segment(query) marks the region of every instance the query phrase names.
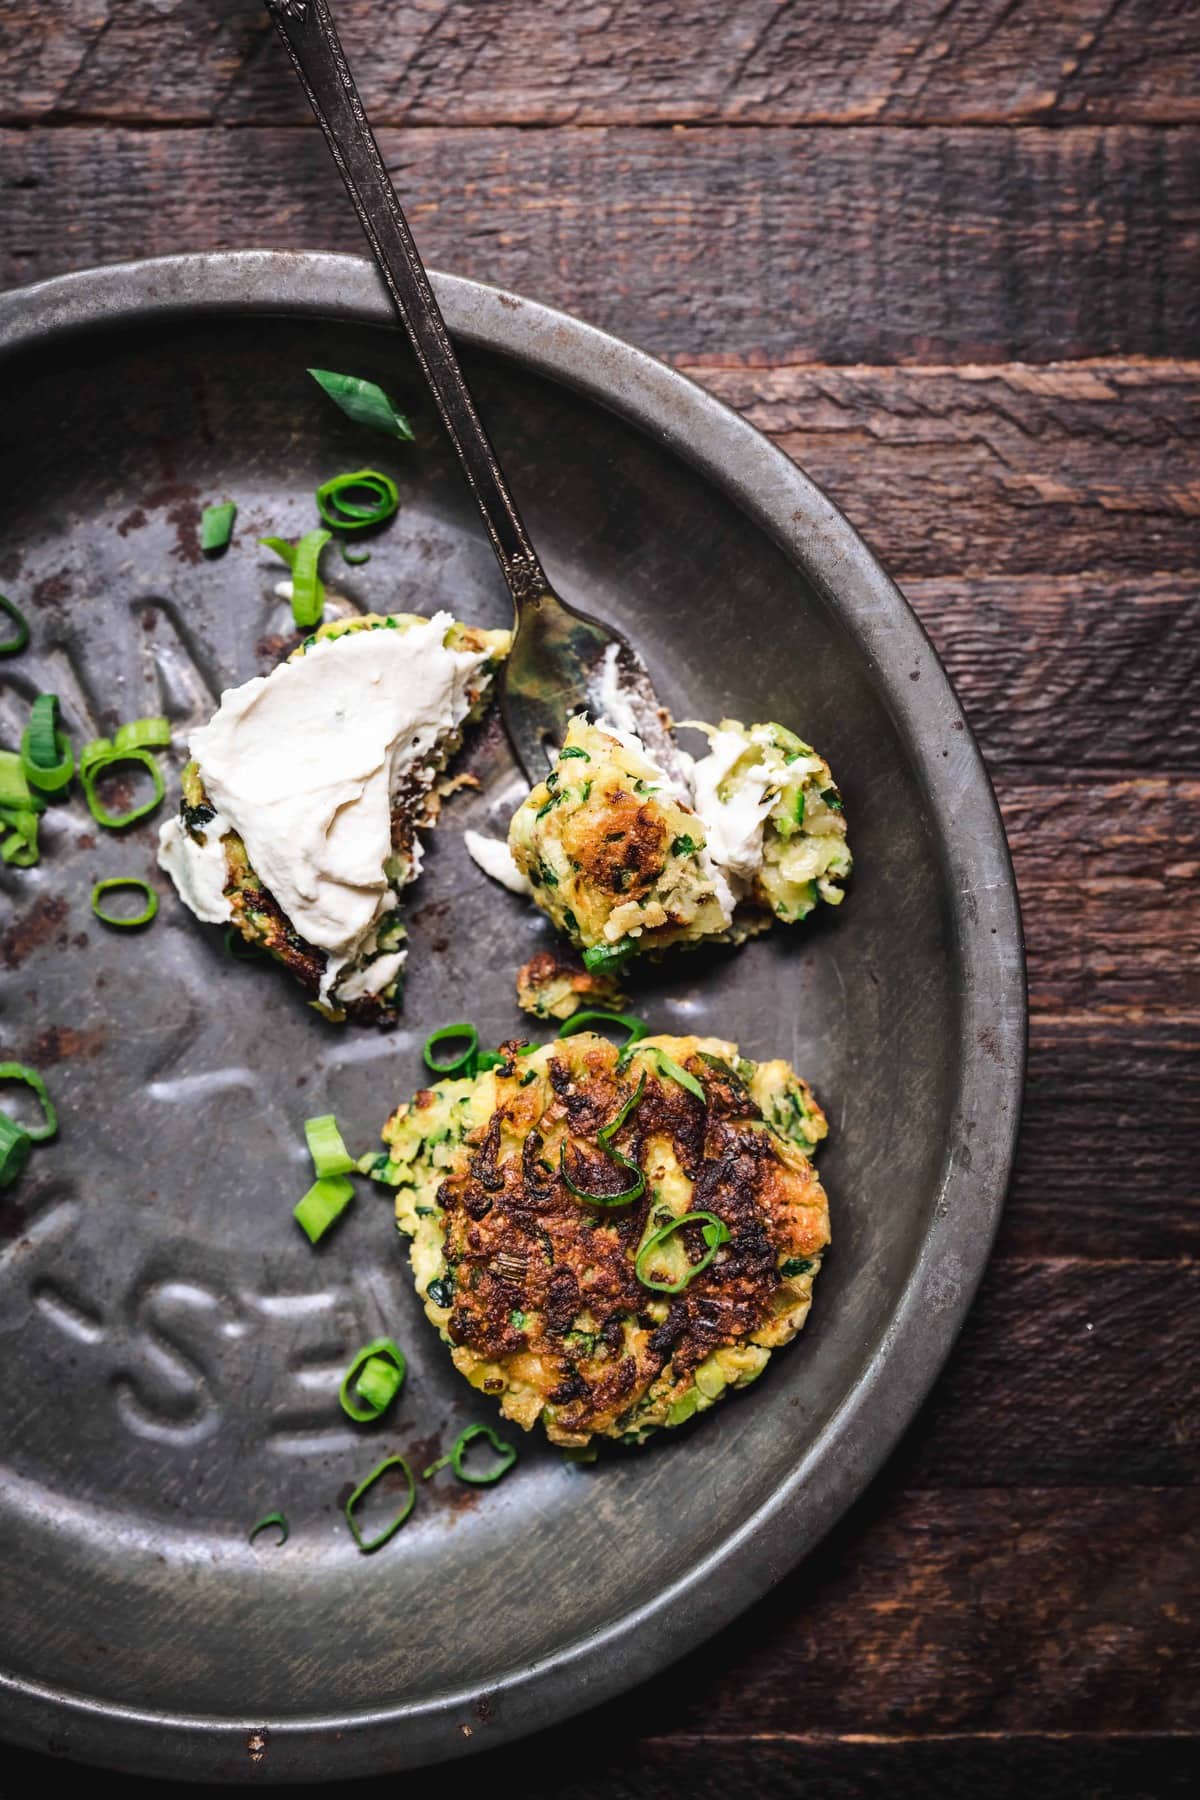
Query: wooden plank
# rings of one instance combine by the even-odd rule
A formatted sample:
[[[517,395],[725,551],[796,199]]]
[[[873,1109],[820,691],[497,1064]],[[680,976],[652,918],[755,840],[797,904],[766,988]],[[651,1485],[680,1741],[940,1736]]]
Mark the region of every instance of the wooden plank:
[[[481,1783],[535,1800],[675,1800],[682,1794],[701,1800],[957,1800],[968,1794],[975,1800],[1114,1800],[1168,1800],[1193,1793],[1200,1742],[1193,1737],[1144,1734],[999,1735],[983,1733],[925,1737],[859,1732],[837,1738],[821,1733],[754,1733],[747,1724],[738,1734],[672,1734],[660,1724],[657,1734],[637,1736],[629,1728],[627,1702],[621,1701],[500,1750],[487,1750],[490,1720],[464,1720],[474,1753],[466,1761],[436,1767],[438,1800],[478,1800]],[[62,1757],[71,1754],[73,1730],[69,1722],[52,1738],[48,1755],[5,1747],[6,1774],[14,1797],[63,1780]],[[394,1800],[395,1775],[354,1783],[355,1800]],[[130,1800],[164,1800],[178,1790],[163,1784],[125,1781]],[[670,1720],[669,1675],[642,1690],[657,1696],[661,1719]],[[227,1788],[195,1786],[196,1800],[223,1800]],[[308,1790],[284,1785],[273,1790],[286,1800],[302,1800]]]
[[[1200,866],[1200,781],[1148,775],[1082,784],[1061,781],[1031,783],[1001,772],[996,782],[1022,898],[1028,956],[1030,1008],[1033,1015],[1094,1011],[1114,1019],[1118,1009],[1169,1009],[1179,1018],[1200,1016],[1200,912],[1194,901]]]
[[[910,1488],[1059,1487],[1195,1484],[1200,1477],[1200,1435],[1194,1408],[1196,1372],[1200,1365],[1200,1265],[1193,1261],[1023,1262],[1000,1256],[990,1267],[955,1352],[898,1455],[894,1476]],[[1130,1172],[1136,1208],[1136,1165]]]
[[[877,1488],[801,1568],[783,1579],[767,1600],[683,1665],[671,1686],[673,1730],[736,1735],[750,1718],[758,1731],[844,1734],[1196,1730],[1200,1720],[1200,1650],[1195,1629],[1195,1577],[1200,1495],[1195,1489],[1118,1488],[894,1493]]]
[[[1200,292],[1192,278],[1200,223],[1200,129],[1093,128],[1015,131],[721,127],[696,131],[618,128],[562,132],[482,129],[383,131],[381,144],[429,260],[566,306],[656,350],[702,358],[838,363],[1025,360],[1113,355],[1190,356],[1200,351]],[[0,279],[5,285],[115,257],[245,244],[361,250],[361,234],[316,131],[269,128],[137,131],[84,127],[0,132],[0,175],[7,203]]]
[[[713,368],[688,357],[684,370],[766,433],[826,489],[872,542],[899,580],[959,575],[1096,573],[1095,593],[1115,575],[1143,577],[1165,570],[1195,571],[1200,563],[1200,364],[1104,362],[1081,365],[890,368],[862,367]],[[1137,593],[1125,587],[1116,589],[1118,600]]]
[[[1036,1014],[1031,1022],[1028,1073],[1016,1166],[996,1251],[999,1256],[1048,1256],[1162,1258],[1200,1254],[1200,1182],[1197,1177],[1200,1118],[1200,1019],[1116,1009],[1080,1014]]]
[[[945,663],[992,769],[1069,770],[1081,775],[1123,769],[1200,774],[1200,710],[1195,703],[1200,677],[1200,574],[1125,576],[1099,571],[1076,576],[973,576],[907,580],[903,587]]]
[[[339,0],[338,21],[368,107],[380,124],[818,123],[897,122],[1177,121],[1200,118],[1200,61],[1190,9],[1143,0],[1038,0],[1016,7],[1003,0],[913,0],[900,9],[868,0],[741,0],[733,7],[720,0],[626,0],[581,7],[564,0],[457,0],[377,6],[369,0]],[[306,118],[304,106],[259,8],[248,1],[215,9],[204,0],[130,0],[102,9],[88,0],[62,0],[54,8],[19,0],[0,15],[0,93],[8,118],[287,122]]]

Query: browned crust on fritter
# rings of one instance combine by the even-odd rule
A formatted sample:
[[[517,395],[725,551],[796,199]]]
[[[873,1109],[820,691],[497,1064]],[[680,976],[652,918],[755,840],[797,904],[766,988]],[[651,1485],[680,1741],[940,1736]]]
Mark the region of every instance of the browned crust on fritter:
[[[604,795],[604,814],[607,830],[599,838],[595,831],[595,819],[586,803],[563,822],[561,844],[588,882],[607,895],[640,902],[646,898],[664,870],[667,856],[667,828],[661,813],[626,789],[617,788]]]
[[[618,1190],[628,1178],[597,1150],[595,1139],[633,1089],[632,1076],[616,1072],[617,1051],[605,1043],[587,1052],[581,1073],[556,1056],[550,1070],[551,1099],[546,1106],[520,1092],[469,1143],[469,1153],[437,1193],[445,1218],[445,1256],[456,1277],[448,1329],[452,1342],[487,1360],[534,1351],[558,1378],[546,1393],[561,1432],[586,1433],[609,1428],[670,1362],[675,1380],[689,1374],[716,1349],[748,1338],[770,1318],[782,1256],[811,1256],[827,1241],[824,1226],[797,1220],[797,1204],[821,1193],[814,1170],[802,1156],[787,1153],[761,1123],[760,1111],[736,1075],[697,1055],[686,1066],[705,1088],[705,1104],[670,1078],[648,1073],[642,1098],[614,1143],[647,1173],[647,1193],[632,1205],[608,1212],[588,1205],[569,1192],[545,1146],[569,1134],[568,1167],[576,1184],[593,1192]],[[635,1256],[653,1201],[656,1139],[667,1139],[682,1170],[694,1182],[691,1209],[711,1212],[724,1221],[731,1236],[720,1257],[670,1301],[666,1318],[658,1321],[645,1310],[658,1298],[635,1277]],[[581,1354],[563,1339],[572,1329],[584,1329],[600,1338],[594,1354]],[[628,1354],[622,1321],[636,1319],[644,1331],[638,1355]],[[706,1251],[699,1226],[680,1231],[693,1263]],[[520,1156],[499,1154],[504,1137],[524,1140]],[[526,1315],[525,1327],[512,1323],[513,1312]]]

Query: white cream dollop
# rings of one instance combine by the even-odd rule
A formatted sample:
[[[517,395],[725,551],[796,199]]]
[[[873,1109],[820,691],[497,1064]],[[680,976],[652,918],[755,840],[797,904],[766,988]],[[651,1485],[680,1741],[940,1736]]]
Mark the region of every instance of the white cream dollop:
[[[501,839],[494,839],[469,829],[463,832],[464,844],[473,861],[488,876],[518,895],[531,896],[533,892],[532,885],[517,866],[507,842]]]
[[[302,656],[223,694],[217,713],[189,739],[207,794],[226,824],[244,840],[250,863],[302,937],[328,954],[320,996],[327,998],[341,970],[354,961],[395,899],[385,868],[391,854],[391,803],[403,782],[430,760],[444,735],[456,729],[469,713],[471,681],[488,653],[448,649],[443,642],[452,617],[444,612],[407,629],[368,629],[318,641]],[[182,898],[191,903],[183,881],[175,878]]]
[[[725,799],[718,791],[748,747],[744,734],[708,728],[710,752],[692,765],[692,803],[705,828],[709,856],[737,884],[749,885],[763,865],[765,824],[778,790],[776,781],[764,766],[752,766]]]
[[[198,918],[207,923],[226,923],[232,916],[232,907],[224,891],[227,878],[225,854],[221,844],[221,836],[231,828],[218,813],[204,828],[204,845],[198,843],[185,831],[179,816],[170,817],[160,828],[158,863],[170,876],[181,898]]]

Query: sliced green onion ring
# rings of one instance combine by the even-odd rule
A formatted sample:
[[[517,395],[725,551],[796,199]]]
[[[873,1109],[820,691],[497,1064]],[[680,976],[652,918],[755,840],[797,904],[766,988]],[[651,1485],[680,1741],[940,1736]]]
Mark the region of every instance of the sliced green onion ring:
[[[17,751],[0,751],[0,806],[22,810],[31,808],[32,799],[22,757]]]
[[[564,1020],[556,1035],[560,1040],[592,1028],[593,1024],[623,1028],[627,1034],[619,1049],[626,1050],[648,1034],[648,1028],[644,1021],[634,1015],[594,1009],[583,1009]]]
[[[113,740],[114,751],[123,753],[132,750],[143,750],[169,747],[171,740],[171,728],[169,720],[164,715],[153,715],[130,721],[119,726]]]
[[[94,915],[107,925],[125,929],[134,929],[145,925],[152,921],[158,911],[158,898],[154,889],[143,879],[131,877],[114,877],[96,883],[92,889],[91,904]],[[144,896],[145,903],[142,911],[134,915],[125,916],[112,914],[104,911],[101,902],[104,894],[121,890],[136,890]]]
[[[261,1518],[252,1528],[248,1536],[248,1542],[252,1544],[262,1531],[273,1528],[279,1532],[275,1547],[281,1547],[288,1541],[289,1529],[286,1517],[282,1511],[274,1511]]]
[[[104,752],[97,752],[92,744],[81,751],[79,772],[89,810],[97,823],[108,829],[125,829],[155,811],[164,798],[165,792],[162,776],[157,763],[150,751],[140,748],[118,749],[114,747]],[[106,809],[96,793],[96,782],[99,776],[122,764],[137,764],[150,774],[154,787],[153,796],[123,814],[112,814]]]
[[[468,1021],[445,1026],[430,1034],[423,1047],[423,1058],[427,1067],[440,1077],[471,1076],[476,1072],[476,1060],[480,1042],[478,1029]],[[467,1040],[467,1050],[447,1061],[439,1061],[433,1054],[439,1045],[457,1040]]]
[[[237,511],[236,502],[223,502],[206,508],[202,514],[200,532],[200,547],[202,552],[210,554],[224,550],[230,542]]]
[[[28,868],[37,864],[40,856],[38,844],[38,814],[32,810],[17,810],[0,806],[0,822],[9,829],[10,835],[0,838],[0,859],[4,864],[19,868]]]
[[[398,1455],[394,1455],[383,1460],[353,1492],[345,1506],[345,1517],[359,1550],[365,1554],[370,1554],[385,1546],[410,1516],[416,1501],[416,1484],[407,1460]],[[392,1468],[398,1468],[403,1471],[407,1484],[407,1496],[399,1512],[377,1537],[369,1540],[363,1539],[354,1515],[355,1506],[384,1474]]]
[[[336,1116],[331,1113],[313,1117],[305,1121],[304,1127],[306,1140],[316,1175],[322,1177],[344,1174],[356,1168],[356,1160],[349,1155],[337,1125]]]
[[[0,1189],[10,1186],[17,1180],[29,1158],[33,1141],[28,1131],[19,1125],[6,1114],[0,1112]]]
[[[12,621],[16,634],[0,641],[0,656],[14,655],[24,649],[30,640],[30,628],[24,614],[15,604],[4,595],[0,593],[0,611]]]
[[[482,1424],[473,1424],[462,1432],[450,1452],[428,1467],[423,1473],[422,1479],[427,1480],[446,1466],[451,1465],[456,1476],[464,1482],[473,1485],[489,1485],[499,1480],[517,1461],[517,1452],[514,1446],[499,1437],[492,1427]],[[486,1437],[494,1451],[501,1459],[499,1464],[486,1473],[473,1473],[464,1466],[467,1448],[480,1437]]]
[[[348,565],[354,567],[361,566],[371,561],[371,552],[364,548],[355,549],[343,543],[341,549],[343,561]]]
[[[338,1219],[355,1194],[353,1185],[344,1174],[317,1178],[294,1209],[293,1215],[312,1243],[316,1244]]]
[[[675,1294],[682,1292],[692,1280],[711,1264],[720,1246],[729,1240],[731,1235],[724,1221],[711,1212],[693,1211],[681,1215],[651,1235],[639,1250],[635,1263],[635,1274],[642,1285],[656,1292]],[[682,1228],[691,1224],[700,1224],[704,1241],[708,1247],[705,1254],[678,1283],[659,1281],[643,1273],[643,1264],[652,1252]]]
[[[348,1416],[357,1422],[371,1422],[382,1416],[401,1388],[406,1375],[406,1358],[392,1339],[380,1338],[366,1345],[357,1353],[342,1381],[339,1394],[340,1404]],[[353,1397],[355,1392],[364,1403],[358,1406]]]
[[[21,1128],[34,1144],[54,1138],[58,1128],[57,1115],[44,1082],[37,1072],[25,1065],[15,1062],[0,1063],[0,1081],[19,1081],[30,1087],[39,1101],[43,1114],[43,1123],[36,1128],[27,1126]]]
[[[414,435],[407,420],[384,390],[375,383],[362,378],[319,369],[308,369],[309,373],[342,411],[353,421],[406,441],[413,441]]]
[[[326,524],[344,531],[358,530],[381,524],[396,513],[400,504],[397,485],[387,476],[377,471],[365,469],[335,476],[316,489],[316,503],[319,514]],[[365,505],[352,495],[372,496],[372,504]]]
[[[56,740],[59,727],[57,695],[42,693],[34,699],[22,746],[22,757],[37,768],[51,769],[60,756]]]
[[[292,569],[292,608],[294,621],[300,628],[310,628],[320,624],[323,615],[325,599],[325,589],[319,575],[320,555],[332,536],[328,531],[317,530],[307,534],[299,540]]]

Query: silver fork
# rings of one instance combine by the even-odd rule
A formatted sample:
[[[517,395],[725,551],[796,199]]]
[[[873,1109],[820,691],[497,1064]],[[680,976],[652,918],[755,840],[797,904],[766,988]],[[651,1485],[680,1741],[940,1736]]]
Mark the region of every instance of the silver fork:
[[[561,743],[570,715],[593,701],[606,657],[615,645],[616,676],[651,753],[674,764],[676,752],[645,666],[625,637],[563,601],[553,592],[527,532],[467,384],[422,261],[379,150],[342,48],[327,0],[266,0],[352,201],[482,517],[515,607],[515,643],[502,675],[500,709],[514,752],[531,784],[541,779],[547,769],[547,751]]]

